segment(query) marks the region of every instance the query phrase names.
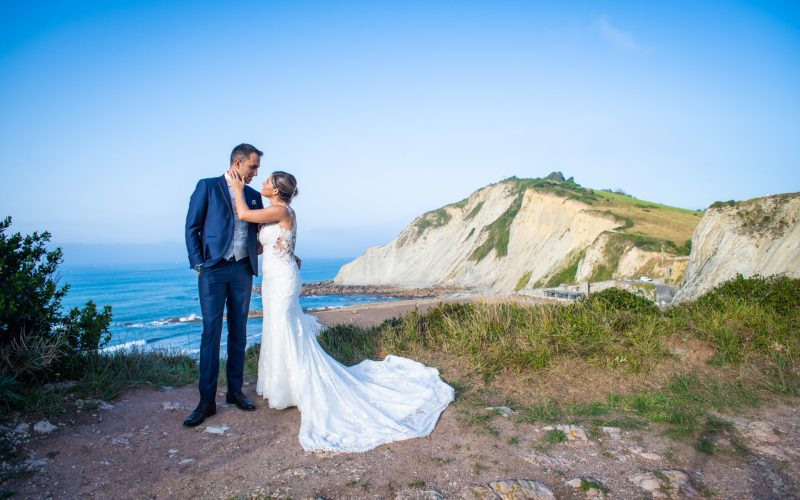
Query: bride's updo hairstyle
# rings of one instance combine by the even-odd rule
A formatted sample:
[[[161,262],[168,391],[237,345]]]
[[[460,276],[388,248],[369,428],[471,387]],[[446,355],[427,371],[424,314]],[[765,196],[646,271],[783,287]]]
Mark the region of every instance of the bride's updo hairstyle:
[[[276,171],[271,174],[273,186],[278,190],[278,197],[283,201],[287,203],[291,202],[292,199],[299,194],[296,178],[292,174],[281,171]]]

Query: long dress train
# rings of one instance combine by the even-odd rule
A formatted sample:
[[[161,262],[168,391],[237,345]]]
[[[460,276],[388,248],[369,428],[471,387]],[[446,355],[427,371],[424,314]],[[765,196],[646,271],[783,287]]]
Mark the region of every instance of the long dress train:
[[[301,287],[300,274],[293,257],[296,232],[296,222],[291,230],[282,228],[277,223],[264,225],[259,232],[259,240],[264,247],[262,296],[264,312],[262,341],[258,366],[257,393],[267,399],[271,408],[281,409],[296,405],[301,412],[300,443],[305,450],[322,450],[355,452],[368,450],[385,443],[428,435],[433,429],[441,413],[454,398],[454,390],[442,381],[437,370],[406,358],[389,355],[382,362],[367,360],[350,367],[342,365],[323,350],[316,339],[321,327],[315,317],[303,313],[299,301]]]

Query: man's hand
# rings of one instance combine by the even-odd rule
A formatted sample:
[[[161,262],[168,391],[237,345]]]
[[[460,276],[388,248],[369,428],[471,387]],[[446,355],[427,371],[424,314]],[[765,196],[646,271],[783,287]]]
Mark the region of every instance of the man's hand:
[[[296,262],[298,269],[301,269],[302,262],[300,258],[296,256],[294,256],[294,258]]]

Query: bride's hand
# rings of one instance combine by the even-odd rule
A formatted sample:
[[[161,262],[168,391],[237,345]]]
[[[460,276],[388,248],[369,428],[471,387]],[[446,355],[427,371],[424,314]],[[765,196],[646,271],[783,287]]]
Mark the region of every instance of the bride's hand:
[[[236,172],[232,170],[229,170],[228,175],[228,182],[231,187],[235,190],[241,191],[244,187],[245,183],[241,176]]]

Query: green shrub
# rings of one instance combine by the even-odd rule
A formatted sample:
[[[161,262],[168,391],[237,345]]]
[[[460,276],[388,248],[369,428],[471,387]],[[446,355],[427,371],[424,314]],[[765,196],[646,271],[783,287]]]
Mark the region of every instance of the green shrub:
[[[614,287],[611,287],[599,292],[591,294],[588,300],[591,303],[599,303],[611,309],[626,311],[630,311],[638,313],[654,314],[658,312],[657,306],[651,301],[638,294],[632,293],[626,290]]]
[[[19,233],[6,236],[6,230],[11,226],[11,217],[6,217],[0,224],[0,346],[6,344],[26,333],[37,332],[38,335],[52,335],[53,326],[58,324],[60,320],[61,300],[68,290],[67,286],[59,288],[54,276],[63,254],[59,248],[49,252],[46,245],[51,235],[47,232],[23,236]]]
[[[98,313],[96,305],[90,300],[83,309],[73,308],[63,320],[61,327],[67,346],[72,353],[83,352],[93,352],[106,345],[111,340],[111,333],[107,330],[112,318],[111,306],[104,306],[103,313]]]
[[[731,206],[732,207],[737,205],[737,202],[734,200],[730,200],[726,201],[716,201],[709,206],[709,208],[714,209],[723,208],[727,206]]]
[[[739,362],[754,354],[771,358],[778,385],[800,388],[796,383],[799,376],[795,367],[800,359],[800,280],[783,276],[755,276],[748,278],[738,275],[732,279],[719,285],[692,303],[676,307],[671,313],[673,317],[681,317],[700,338],[712,342],[717,348],[716,363]]]
[[[110,340],[108,329],[111,319],[111,307],[106,306],[100,314],[92,301],[82,308],[73,308],[65,316],[62,312],[61,300],[68,291],[68,285],[59,286],[57,280],[57,269],[62,260],[61,249],[48,250],[47,244],[50,240],[50,233],[46,232],[24,236],[19,233],[7,235],[6,232],[11,225],[11,217],[6,217],[0,224],[0,373],[26,378],[45,376],[61,363],[87,352],[95,352]]]
[[[13,376],[0,373],[0,409],[7,410],[10,404],[19,401],[23,398],[20,393],[20,384]]]
[[[734,278],[719,285],[699,298],[696,302],[699,307],[719,309],[729,306],[730,301],[749,302],[768,308],[781,315],[797,314],[800,307],[800,280],[783,276],[775,275],[767,277],[757,275],[747,278],[738,273]]]

